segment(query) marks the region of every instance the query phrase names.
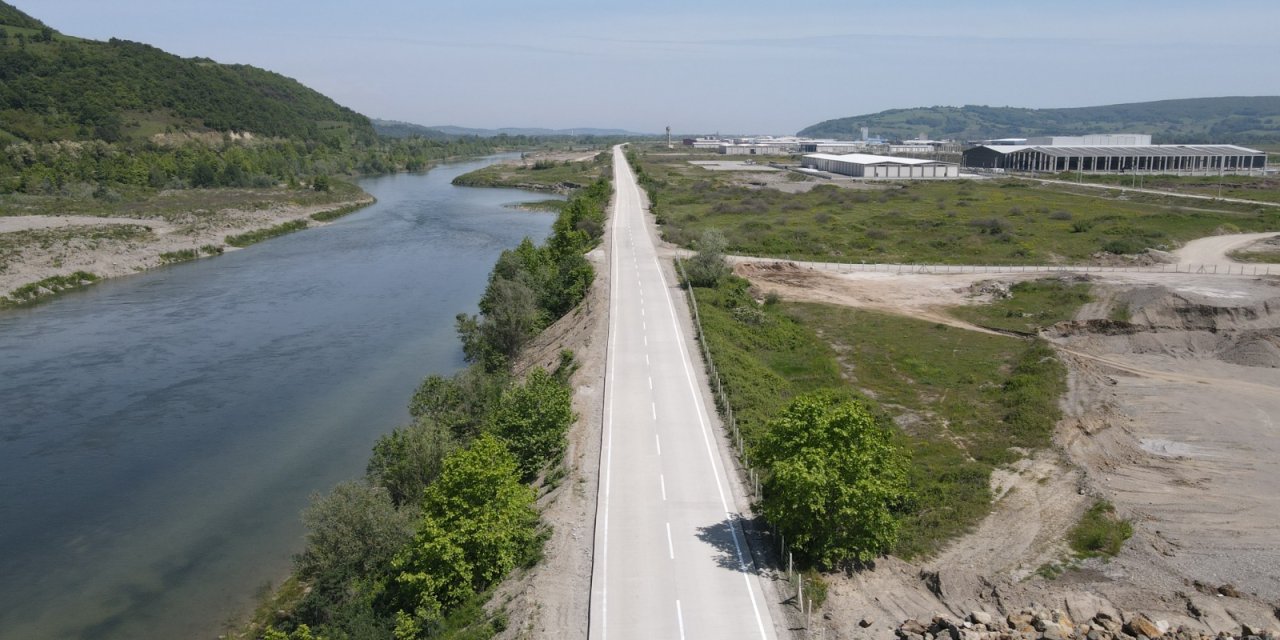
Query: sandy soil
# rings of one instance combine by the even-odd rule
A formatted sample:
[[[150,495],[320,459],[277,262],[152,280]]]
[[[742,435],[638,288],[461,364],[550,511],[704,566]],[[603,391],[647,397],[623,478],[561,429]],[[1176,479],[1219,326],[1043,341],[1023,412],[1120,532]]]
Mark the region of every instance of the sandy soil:
[[[830,595],[816,632],[831,637],[888,638],[904,618],[926,619],[942,611],[961,617],[974,609],[1005,614],[1030,605],[1063,609],[1079,621],[1098,611],[1140,611],[1173,624],[1214,631],[1239,631],[1240,623],[1280,629],[1273,607],[1280,601],[1280,478],[1272,463],[1280,453],[1280,278],[1123,272],[1090,275],[1099,299],[1082,309],[1075,322],[1063,324],[1046,333],[1070,367],[1070,387],[1053,448],[993,474],[994,503],[991,516],[936,557],[913,565],[890,557],[869,571],[830,578]],[[854,306],[968,327],[944,313],[947,306],[986,302],[969,294],[972,283],[995,277],[1007,282],[1038,274],[954,274],[834,273],[783,265],[738,264],[735,271],[785,298]],[[1087,560],[1054,581],[1032,574],[1038,566],[1068,558],[1063,535],[1095,497],[1105,498],[1134,523],[1135,536],[1112,561]],[[1258,240],[1254,235],[1189,242],[1180,259],[1211,264],[1226,263],[1225,252]],[[1127,307],[1133,324],[1109,322],[1115,306]],[[1239,597],[1223,597],[1214,589],[1230,584]]]
[[[0,296],[30,282],[83,270],[105,278],[131,274],[160,266],[162,253],[213,245],[228,251],[236,249],[225,245],[226,236],[269,227],[293,220],[306,219],[312,227],[325,224],[308,219],[313,214],[373,200],[367,197],[351,201],[309,206],[282,205],[260,210],[225,209],[209,214],[181,216],[173,220],[117,218],[82,216],[22,216],[0,217]],[[112,234],[130,225],[135,234]]]

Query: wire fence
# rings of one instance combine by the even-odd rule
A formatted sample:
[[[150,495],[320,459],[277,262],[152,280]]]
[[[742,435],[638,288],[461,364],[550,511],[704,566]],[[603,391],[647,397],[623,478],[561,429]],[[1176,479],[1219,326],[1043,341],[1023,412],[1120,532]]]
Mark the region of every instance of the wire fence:
[[[1254,276],[1270,276],[1273,267],[1280,276],[1280,266],[1268,264],[1176,264],[1107,266],[1091,265],[973,265],[869,263],[813,262],[785,258],[762,258],[747,256],[732,256],[730,260],[739,263],[773,265],[790,265],[837,273],[867,272],[905,274],[960,274],[983,273],[1003,274],[1018,273],[1101,273],[1188,274]]]
[[[739,462],[741,473],[753,502],[759,503],[763,496],[763,486],[759,471],[753,467],[728,394],[705,337],[696,295],[688,280],[683,264],[683,259],[678,258],[674,261],[693,316],[696,340],[699,345],[718,414]],[[785,566],[785,578],[796,594],[784,603],[795,607],[804,618],[806,631],[812,631],[813,597],[817,591],[815,581],[795,569],[794,554],[791,548],[787,546],[785,536],[779,533],[774,526],[764,532],[770,539],[779,576]]]

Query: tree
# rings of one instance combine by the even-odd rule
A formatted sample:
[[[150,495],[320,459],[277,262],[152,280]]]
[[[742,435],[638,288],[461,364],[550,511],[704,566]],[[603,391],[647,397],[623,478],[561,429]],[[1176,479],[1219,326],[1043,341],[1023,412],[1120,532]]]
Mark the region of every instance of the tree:
[[[370,482],[386,490],[396,505],[416,505],[422,499],[423,491],[440,473],[445,457],[457,448],[457,442],[450,430],[425,417],[407,426],[380,437],[373,447],[373,452],[366,468],[366,474]]]
[[[448,613],[497,582],[518,565],[526,561],[535,549],[538,520],[533,489],[520,482],[516,460],[497,437],[486,434],[476,439],[468,449],[457,451],[446,459],[440,477],[426,489],[421,518],[413,542],[395,558],[393,565],[399,603],[406,612],[397,627],[421,629],[437,622]]]
[[[312,187],[314,191],[321,192],[327,192],[331,190],[331,183],[329,177],[326,175],[316,175],[312,181]]]
[[[691,285],[702,287],[715,287],[723,279],[731,274],[732,270],[725,261],[724,254],[727,242],[723,234],[716,230],[707,230],[703,234],[698,244],[699,248],[698,253],[686,263],[685,272]]]
[[[417,419],[428,419],[441,427],[448,429],[458,441],[465,444],[480,433],[484,419],[490,412],[491,407],[497,403],[507,385],[508,375],[504,372],[488,372],[480,365],[473,365],[450,377],[432,375],[424,379],[412,397],[409,407],[410,415]]]
[[[863,404],[830,394],[813,394],[795,398],[778,419],[771,421],[757,453],[770,472],[764,484],[763,514],[810,560],[822,567],[835,567],[850,561],[867,562],[888,550],[896,540],[899,526],[897,515],[908,502],[907,453],[893,443],[890,430],[878,422]]]
[[[389,572],[393,558],[413,538],[415,510],[397,510],[386,489],[358,481],[340,484],[328,495],[315,497],[302,517],[308,529],[306,549],[294,558],[295,567],[300,578],[310,583],[311,589],[298,608],[300,612],[318,622],[325,622],[352,609],[368,608],[368,602]]]
[[[574,418],[570,388],[542,369],[537,367],[529,375],[524,384],[513,387],[504,393],[491,419],[491,428],[494,434],[501,438],[517,459],[522,478],[526,481],[533,480],[544,466],[559,459],[566,447],[566,433]]]
[[[489,311],[478,317],[461,314],[457,317],[457,330],[463,343],[464,355],[469,362],[483,363],[487,370],[495,371],[504,367],[519,351],[545,325],[545,314],[538,304],[538,296],[529,286],[520,281],[500,278],[492,282],[485,296]]]

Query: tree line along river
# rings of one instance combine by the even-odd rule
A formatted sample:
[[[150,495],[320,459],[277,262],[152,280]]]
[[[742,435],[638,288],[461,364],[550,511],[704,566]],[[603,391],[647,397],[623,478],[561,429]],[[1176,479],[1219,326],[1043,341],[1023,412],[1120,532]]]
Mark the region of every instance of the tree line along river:
[[[258,590],[285,577],[304,533],[299,517],[309,495],[361,474],[375,439],[408,419],[407,400],[424,375],[454,371],[464,364],[453,324],[456,313],[474,311],[497,255],[527,236],[542,240],[555,215],[515,210],[504,205],[532,199],[523,191],[453,187],[451,179],[495,160],[442,165],[425,174],[401,174],[360,181],[380,202],[325,227],[304,231],[221,256],[109,281],[28,309],[0,311],[0,639],[215,637],[221,624],[250,607]]]

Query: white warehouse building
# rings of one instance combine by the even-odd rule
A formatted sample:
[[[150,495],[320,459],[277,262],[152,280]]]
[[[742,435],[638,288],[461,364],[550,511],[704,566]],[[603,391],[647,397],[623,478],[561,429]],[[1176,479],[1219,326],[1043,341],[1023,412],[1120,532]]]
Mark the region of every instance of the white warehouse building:
[[[852,154],[836,155],[818,153],[802,156],[802,166],[823,171],[855,177],[896,179],[905,178],[955,178],[959,176],[959,164],[914,158],[884,156],[856,153]]]

